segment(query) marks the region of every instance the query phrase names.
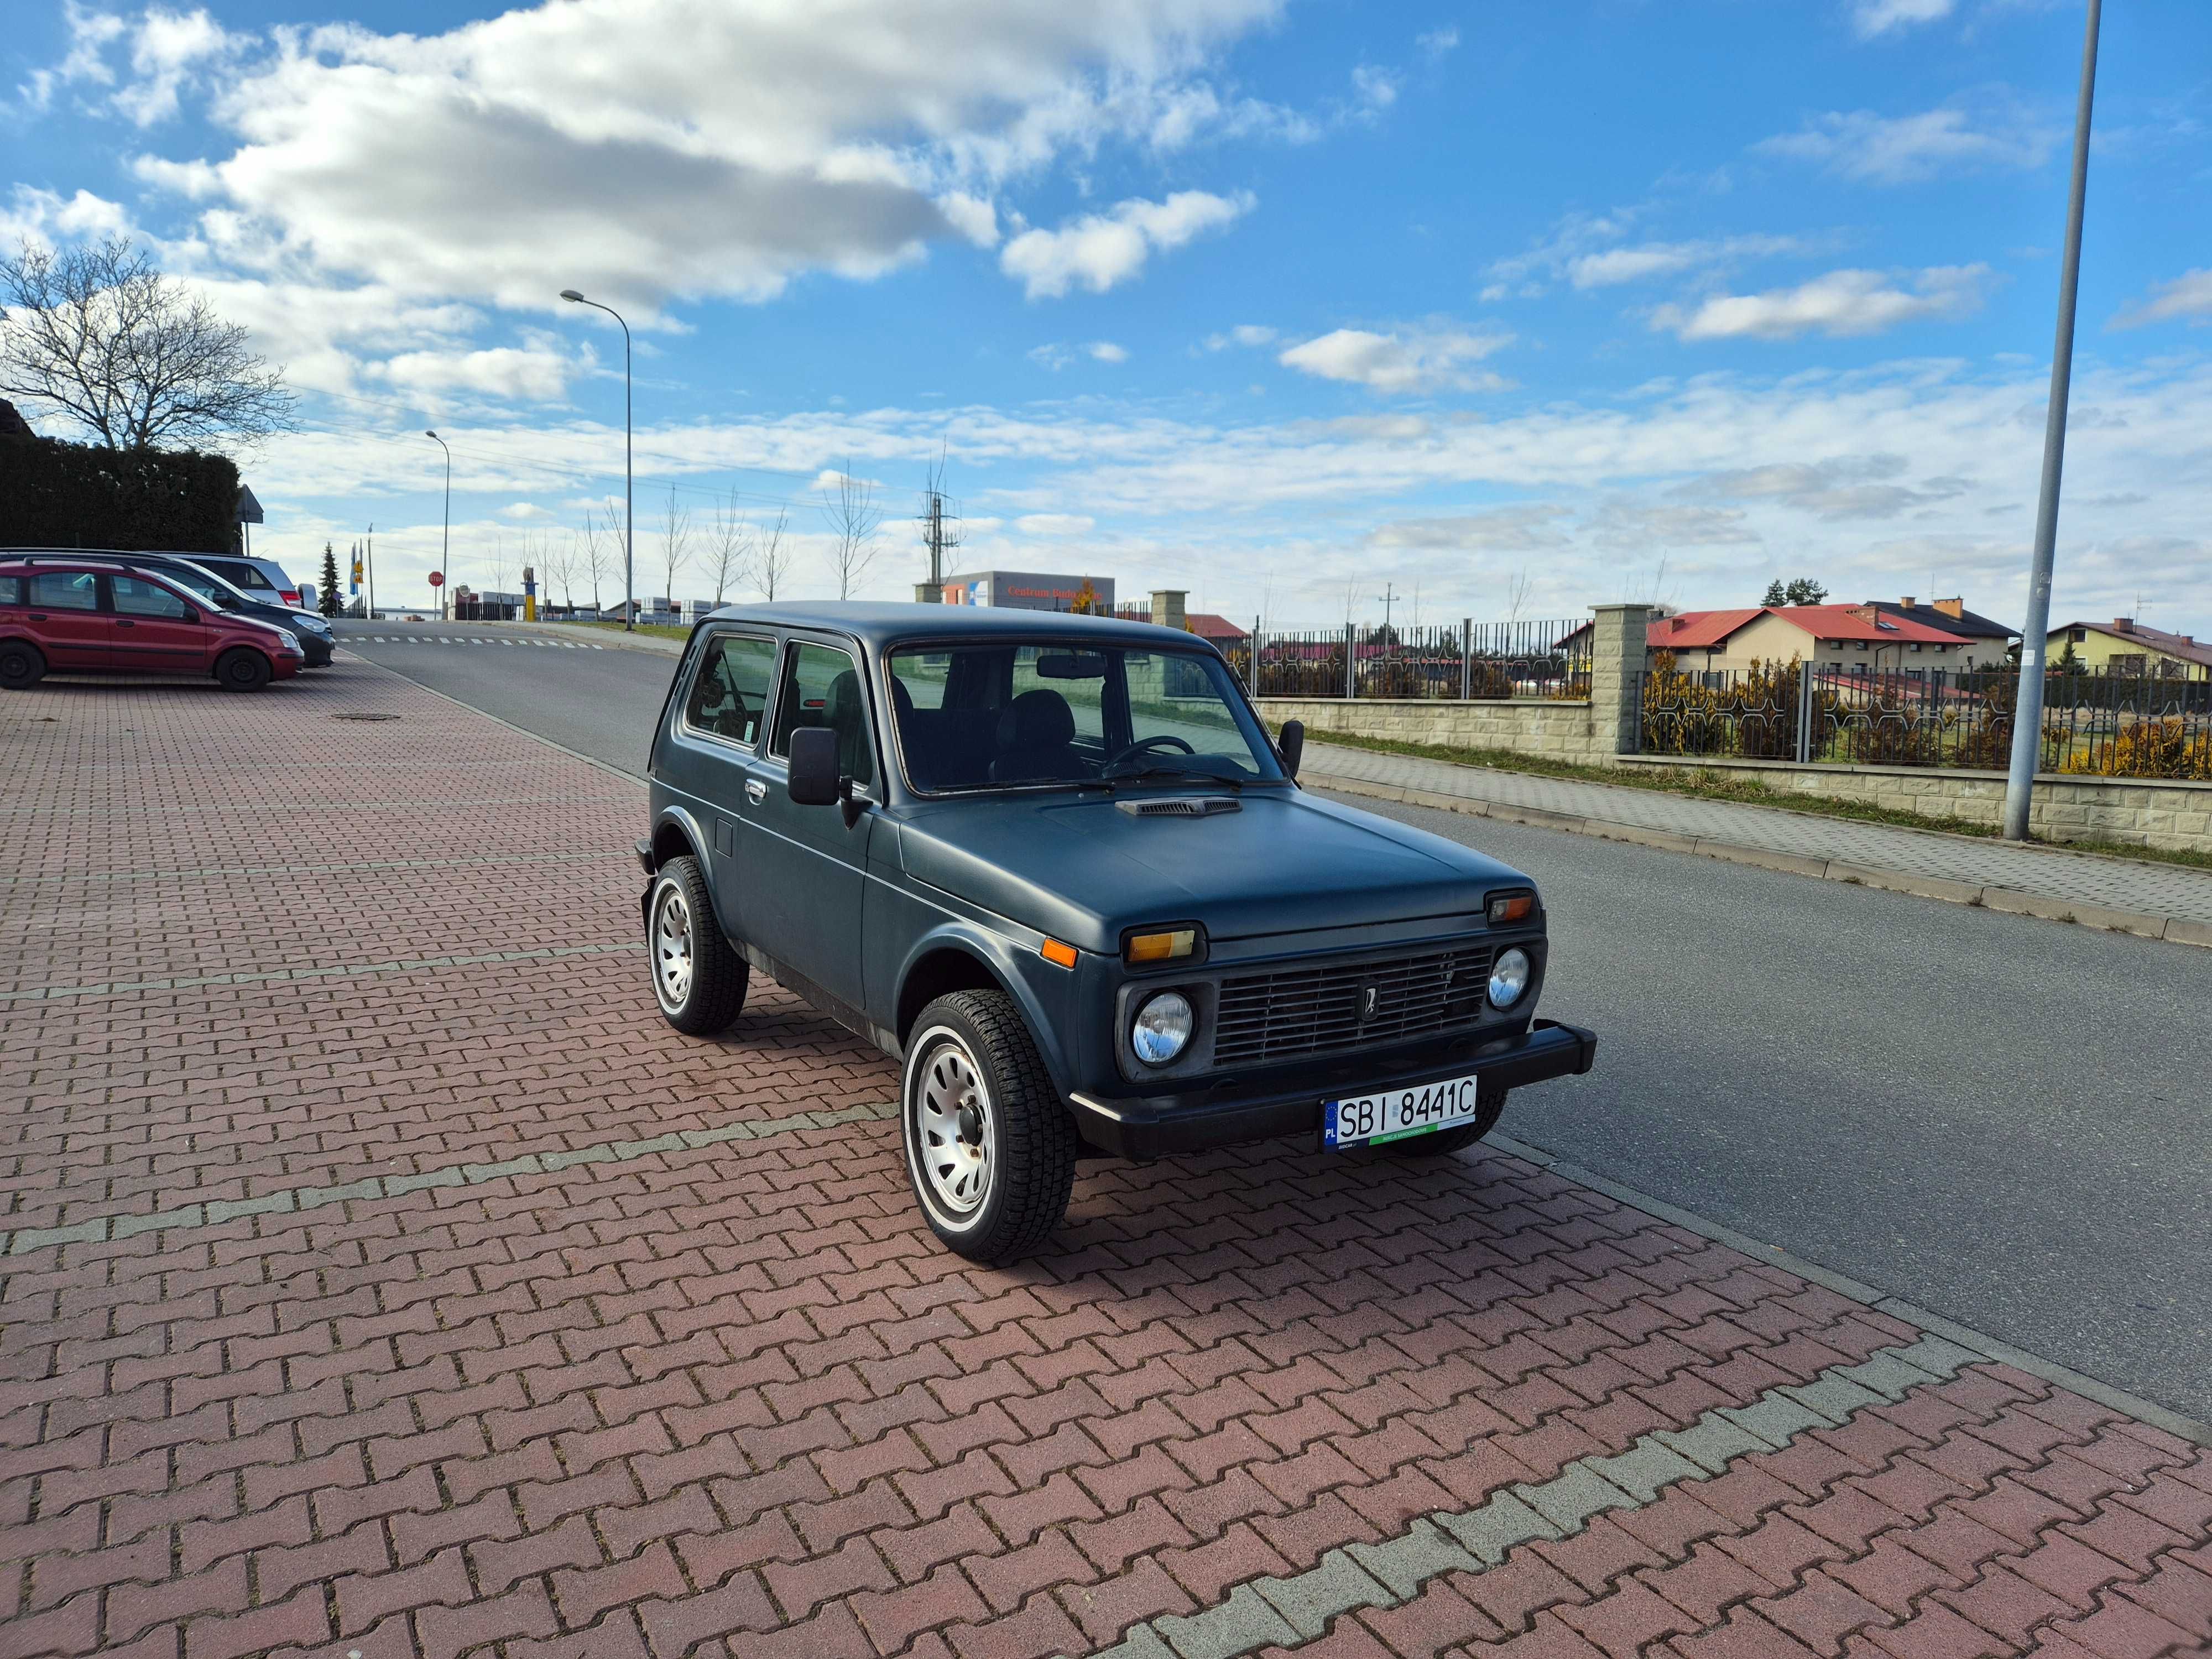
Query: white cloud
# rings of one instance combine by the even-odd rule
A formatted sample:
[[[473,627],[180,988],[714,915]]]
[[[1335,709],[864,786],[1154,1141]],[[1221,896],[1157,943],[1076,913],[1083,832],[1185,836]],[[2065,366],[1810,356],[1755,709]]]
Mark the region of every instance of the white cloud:
[[[1383,334],[1362,330],[1341,329],[1285,349],[1278,356],[1281,364],[1321,378],[1363,385],[1382,393],[1401,393],[1446,388],[1493,390],[1505,384],[1496,374],[1469,373],[1468,366],[1505,347],[1515,337],[1501,331],[1476,333],[1456,330],[1412,331]]]
[[[1853,28],[1862,40],[1871,40],[1895,29],[1942,20],[1953,13],[1956,0],[1849,0],[1849,10]]]
[[[1375,527],[1365,538],[1366,544],[1379,550],[1474,553],[1548,552],[1571,547],[1572,540],[1561,522],[1571,517],[1571,508],[1557,503],[1540,502],[1509,506],[1468,514],[1393,520]]]
[[[1827,112],[1809,119],[1800,131],[1765,139],[1753,148],[1759,153],[1813,162],[1839,176],[1861,182],[1884,185],[1911,183],[1984,167],[2032,168],[2042,165],[2056,143],[2056,133],[2013,111],[1990,112],[1978,125],[1966,109],[1948,106],[1893,118],[1867,111]]]
[[[1274,18],[1281,0],[1126,0],[1110,7],[1043,7],[1008,0],[919,9],[894,0],[857,0],[833,13],[765,0],[572,0],[507,11],[434,34],[381,34],[352,23],[280,29],[245,53],[199,14],[151,13],[133,37],[145,65],[131,83],[137,113],[155,119],[221,59],[225,71],[207,112],[229,153],[168,156],[142,169],[151,180],[189,187],[204,205],[198,234],[212,258],[261,273],[547,309],[561,285],[603,295],[640,323],[674,296],[769,297],[805,270],[867,278],[918,258],[933,240],[995,242],[1007,184],[1115,137],[1168,149],[1211,131],[1291,131],[1293,119],[1214,91],[1202,71],[1224,43]],[[112,34],[97,40],[79,80],[112,74]],[[1166,246],[1177,232],[1172,216],[1155,222]]]
[[[1249,192],[1230,198],[1202,191],[1184,191],[1158,203],[1137,198],[1121,202],[1107,213],[1082,216],[1052,231],[1031,228],[1010,239],[1001,253],[1001,270],[1024,282],[1028,298],[1060,297],[1078,285],[1100,294],[1140,272],[1152,252],[1178,248],[1204,232],[1227,225],[1255,205]]]
[[[1084,349],[1093,360],[1109,364],[1119,364],[1127,362],[1130,353],[1122,346],[1111,341],[1097,341],[1090,343]]]
[[[396,388],[436,400],[456,392],[535,402],[552,402],[563,396],[572,364],[552,350],[500,348],[456,351],[407,351],[370,366],[369,374]]]
[[[1359,105],[1368,112],[1379,112],[1395,102],[1400,88],[1399,78],[1392,71],[1363,64],[1352,69],[1352,76],[1355,94]]]
[[[501,517],[519,523],[542,523],[552,520],[558,515],[534,501],[514,501],[499,511]]]
[[[1696,270],[1713,269],[1747,259],[1802,253],[1814,245],[1805,239],[1783,235],[1747,235],[1722,239],[1670,243],[1652,242],[1575,256],[1566,262],[1567,276],[1574,288],[1583,290],[1636,282]]]
[[[1079,356],[1108,364],[1119,364],[1127,361],[1129,354],[1126,348],[1109,341],[1094,341],[1073,347],[1056,341],[1033,348],[1026,355],[1030,361],[1047,369],[1056,372],[1073,363]]]
[[[134,229],[129,214],[122,206],[80,188],[67,199],[53,191],[19,184],[14,187],[9,205],[0,209],[0,246],[10,252],[25,240],[49,244],[60,240],[88,240],[111,234],[128,234]]]
[[[145,11],[132,36],[131,64],[135,78],[113,95],[116,108],[143,129],[178,113],[180,90],[197,80],[204,67],[234,56],[246,43],[226,31],[203,9],[179,14],[155,6]]]
[[[1255,325],[1238,325],[1230,330],[1208,335],[1202,344],[1207,352],[1218,352],[1231,347],[1256,348],[1270,344],[1279,337],[1279,331],[1273,327]]]
[[[1085,534],[1095,528],[1095,520],[1089,515],[1058,514],[1033,514],[1018,517],[1015,521],[1016,527],[1024,533],[1035,536],[1060,537]]]
[[[1591,539],[1601,547],[1631,548],[1754,544],[1762,539],[1741,510],[1613,499],[1606,501],[1588,525]]]
[[[33,112],[49,108],[55,93],[65,86],[80,83],[112,85],[115,74],[106,60],[106,49],[126,33],[127,26],[123,19],[104,12],[88,10],[76,0],[64,0],[64,17],[70,44],[63,59],[52,67],[34,70],[19,88],[23,105]]]
[[[1461,38],[1457,27],[1447,26],[1418,34],[1416,38],[1416,46],[1426,58],[1433,62],[1449,53],[1459,46]]]
[[[1904,456],[1887,452],[1826,458],[1817,462],[1778,462],[1750,468],[1717,470],[1685,487],[1683,494],[1723,500],[1776,503],[1830,522],[1890,519],[1949,501],[1974,488],[1971,480],[1937,475],[1915,485],[1904,480],[1911,466]]]
[[[2113,327],[2131,327],[2184,318],[2198,325],[2212,321],[2212,267],[2191,270],[2169,282],[2153,285],[2148,296],[2127,307],[2113,319]]]
[[[1896,277],[1865,269],[1837,270],[1795,287],[1749,295],[1713,296],[1693,307],[1666,304],[1651,312],[1651,327],[1672,331],[1685,342],[1742,337],[1783,340],[1814,330],[1832,337],[1875,334],[1911,321],[1962,316],[1978,309],[1990,274],[1985,265],[1929,268],[1911,279],[1911,288],[1896,286]]]

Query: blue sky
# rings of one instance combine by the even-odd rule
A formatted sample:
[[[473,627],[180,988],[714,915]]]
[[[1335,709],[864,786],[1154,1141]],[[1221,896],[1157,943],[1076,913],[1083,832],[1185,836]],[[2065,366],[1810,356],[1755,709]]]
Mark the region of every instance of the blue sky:
[[[370,4],[333,14],[261,3],[149,10],[18,0],[0,71],[0,236],[61,240],[128,228],[243,324],[304,394],[305,428],[246,460],[270,519],[258,544],[310,575],[323,541],[376,528],[380,599],[418,601],[439,544],[437,427],[456,447],[453,579],[483,586],[501,564],[545,557],[622,484],[620,334],[555,295],[573,285],[623,309],[637,335],[640,592],[656,592],[669,486],[694,522],[684,595],[712,593],[708,530],[719,514],[790,514],[797,592],[834,592],[820,485],[841,469],[876,485],[887,521],[862,593],[902,595],[925,570],[910,514],[938,458],[965,521],[960,565],[1089,571],[1278,625],[1327,625],[1418,587],[1424,618],[1556,615],[1625,597],[1741,604],[1777,575],[1814,574],[1844,599],[1959,593],[1993,615],[2018,612],[2034,506],[2081,9],[2035,0],[1603,0],[1542,6],[1119,0],[1109,5],[881,0],[581,0],[523,10]],[[2212,631],[2212,24],[2200,0],[2136,0],[2106,13],[2056,611]]]

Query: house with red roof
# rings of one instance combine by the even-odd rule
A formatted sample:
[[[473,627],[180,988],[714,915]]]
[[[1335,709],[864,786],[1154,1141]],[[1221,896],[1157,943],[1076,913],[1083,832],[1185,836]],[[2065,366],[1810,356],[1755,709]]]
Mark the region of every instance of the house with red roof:
[[[1745,671],[1759,662],[1808,661],[1823,673],[1881,672],[1933,669],[1949,671],[2005,665],[2008,660],[2005,637],[1965,634],[1917,615],[1908,601],[1905,606],[1882,604],[1754,607],[1686,612],[1653,618],[1647,625],[1647,647],[1672,653],[1678,671],[1687,672]],[[1589,623],[1559,642],[1562,649],[1577,642]]]

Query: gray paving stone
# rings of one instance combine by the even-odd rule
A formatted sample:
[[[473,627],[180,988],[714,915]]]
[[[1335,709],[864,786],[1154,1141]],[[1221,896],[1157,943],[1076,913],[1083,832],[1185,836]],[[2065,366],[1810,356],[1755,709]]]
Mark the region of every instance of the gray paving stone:
[[[1569,1465],[1558,1478],[1538,1486],[1517,1485],[1513,1490],[1517,1496],[1566,1533],[1576,1532],[1590,1516],[1609,1509],[1637,1507],[1637,1500],[1581,1463]]]
[[[1733,1459],[1747,1452],[1771,1449],[1769,1443],[1716,1412],[1707,1412],[1687,1431],[1658,1431],[1654,1437],[1709,1474],[1715,1474],[1723,1472]]]
[[[1453,1514],[1439,1514],[1435,1520],[1480,1561],[1493,1565],[1503,1560],[1513,1547],[1535,1539],[1554,1539],[1562,1535],[1559,1528],[1511,1492],[1499,1492],[1473,1510]]]
[[[1833,1372],[1894,1402],[1913,1389],[1942,1380],[1942,1375],[1917,1367],[1895,1350],[1885,1350],[1856,1365],[1838,1369]]]
[[[1841,1419],[1820,1413],[1803,1402],[1771,1392],[1747,1407],[1723,1408],[1720,1413],[1776,1449],[1784,1448],[1796,1435],[1810,1427],[1835,1426]]]
[[[1426,1580],[1448,1571],[1475,1570],[1480,1562],[1428,1518],[1415,1519],[1404,1534],[1378,1544],[1358,1543],[1347,1547],[1346,1553],[1362,1570],[1385,1586],[1399,1600],[1412,1596]]]
[[[1357,1607],[1394,1605],[1401,1598],[1360,1568],[1343,1548],[1330,1550],[1310,1571],[1285,1578],[1263,1578],[1255,1582],[1255,1590],[1281,1613],[1302,1638],[1309,1639],[1324,1633],[1331,1619]]]
[[[1640,1438],[1628,1452],[1613,1456],[1586,1458],[1579,1461],[1607,1481],[1633,1496],[1640,1503],[1649,1503],[1666,1486],[1683,1479],[1704,1479],[1706,1472],[1694,1462],[1649,1434]]]
[[[1286,1620],[1249,1583],[1237,1587],[1223,1602],[1196,1615],[1162,1617],[1155,1626],[1179,1659],[1233,1659],[1273,1643],[1295,1643],[1301,1638]]]
[[[1941,1336],[1931,1334],[1923,1335],[1917,1342],[1898,1351],[1898,1356],[1908,1364],[1948,1380],[1966,1366],[1985,1362],[1987,1357]]]
[[[1882,1395],[1843,1376],[1832,1370],[1806,1385],[1784,1388],[1779,1391],[1837,1422],[1842,1422],[1865,1407],[1885,1402]]]

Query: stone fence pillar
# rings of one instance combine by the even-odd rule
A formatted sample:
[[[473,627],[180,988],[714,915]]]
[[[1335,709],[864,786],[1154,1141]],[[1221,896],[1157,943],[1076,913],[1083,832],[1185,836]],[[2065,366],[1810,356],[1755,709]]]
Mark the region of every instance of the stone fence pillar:
[[[1187,625],[1187,590],[1155,590],[1151,592],[1151,620],[1153,624],[1182,630]]]
[[[1600,753],[1627,754],[1638,751],[1641,690],[1647,662],[1646,629],[1652,607],[1638,603],[1595,606],[1590,698],[1597,749]]]

